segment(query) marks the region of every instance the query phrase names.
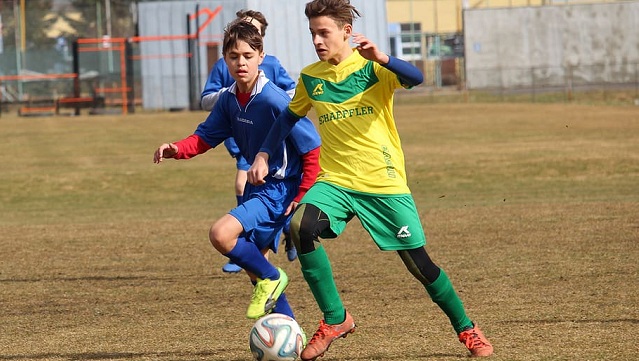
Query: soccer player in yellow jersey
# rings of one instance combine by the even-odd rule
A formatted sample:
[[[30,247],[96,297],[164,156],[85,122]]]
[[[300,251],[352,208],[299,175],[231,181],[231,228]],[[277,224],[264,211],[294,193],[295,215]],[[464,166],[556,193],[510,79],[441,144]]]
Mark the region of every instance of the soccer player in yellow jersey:
[[[315,0],[306,4],[305,13],[308,19],[313,44],[320,61],[303,68],[292,101],[274,124],[248,172],[248,181],[256,185],[263,184],[269,169],[268,161],[275,147],[288,133],[293,125],[313,107],[318,116],[319,130],[322,142],[320,150],[320,171],[316,182],[300,202],[291,222],[291,233],[296,246],[303,275],[324,317],[318,329],[301,354],[303,361],[314,360],[324,354],[334,340],[355,331],[355,321],[344,307],[333,278],[331,265],[319,238],[336,238],[355,215],[381,250],[396,251],[412,275],[422,283],[430,297],[448,317],[461,342],[467,347],[472,356],[490,356],[493,352],[492,345],[467,315],[463,305],[446,273],[432,261],[425,249],[425,236],[414,201],[407,184],[403,152],[393,116],[393,96],[396,89],[402,87],[409,88],[423,82],[423,75],[411,64],[381,52],[374,43],[361,34],[353,33],[353,19],[361,14],[346,0]],[[357,45],[351,48],[349,40]]]

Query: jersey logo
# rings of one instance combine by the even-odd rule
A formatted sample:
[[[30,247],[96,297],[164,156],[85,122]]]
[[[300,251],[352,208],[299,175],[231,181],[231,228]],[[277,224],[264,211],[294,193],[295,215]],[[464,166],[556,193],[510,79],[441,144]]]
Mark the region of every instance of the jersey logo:
[[[324,94],[323,85],[323,83],[318,83],[313,90],[312,93],[313,96],[316,96]]]
[[[407,225],[401,227],[396,236],[398,238],[406,238],[411,237],[411,234],[409,230]]]
[[[362,68],[347,76],[346,78],[336,82],[324,78],[302,73],[300,78],[311,101],[317,101],[335,104],[341,104],[363,93],[380,82],[375,72],[374,62],[368,60]]]

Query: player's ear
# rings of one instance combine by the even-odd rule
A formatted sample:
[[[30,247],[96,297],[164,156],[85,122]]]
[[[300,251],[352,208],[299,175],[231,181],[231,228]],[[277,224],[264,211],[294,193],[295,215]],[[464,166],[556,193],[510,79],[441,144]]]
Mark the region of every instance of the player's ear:
[[[348,40],[352,35],[352,33],[353,29],[351,24],[345,24],[343,28],[344,32],[344,41]]]
[[[265,56],[265,52],[263,51],[261,51],[259,56],[259,60],[258,65],[261,65],[263,61]]]

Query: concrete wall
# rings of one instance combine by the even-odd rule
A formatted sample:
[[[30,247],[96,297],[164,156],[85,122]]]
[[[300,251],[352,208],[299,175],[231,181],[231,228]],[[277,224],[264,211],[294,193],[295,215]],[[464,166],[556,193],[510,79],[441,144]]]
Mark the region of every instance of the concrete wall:
[[[195,81],[203,85],[208,75],[206,43],[221,42],[224,26],[234,19],[236,11],[243,9],[253,9],[263,12],[269,23],[265,39],[265,52],[278,57],[293,79],[297,80],[302,67],[318,60],[311,42],[307,19],[304,14],[304,8],[307,0],[184,0],[177,1],[139,2],[139,26],[140,36],[174,35],[186,34],[186,16],[204,8],[214,10],[219,6],[223,7],[220,13],[200,34],[198,67]],[[159,54],[187,54],[187,40],[144,42],[140,44],[141,54],[143,58],[141,66],[142,79],[143,108],[154,109],[189,108],[189,97],[188,58],[182,57],[168,58]],[[355,31],[364,33],[379,45],[383,51],[388,51],[385,0],[352,0],[351,3],[357,7],[364,18],[355,21],[354,25]],[[208,18],[202,14],[199,18],[200,25]],[[191,22],[191,29],[195,32],[195,22]],[[217,54],[221,58],[221,45]]]
[[[639,2],[621,2],[619,3],[526,8],[515,8],[476,10],[467,10],[464,14],[464,24],[467,88],[472,89],[492,87],[511,88],[545,85],[550,86],[564,84],[568,81],[581,84],[596,83],[615,83],[636,82],[639,58]]]

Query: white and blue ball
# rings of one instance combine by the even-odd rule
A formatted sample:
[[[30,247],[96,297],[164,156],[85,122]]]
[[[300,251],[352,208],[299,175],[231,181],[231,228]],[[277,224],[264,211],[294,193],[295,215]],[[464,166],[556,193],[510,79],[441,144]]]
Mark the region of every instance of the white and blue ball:
[[[305,337],[301,328],[297,322],[292,318],[286,315],[277,313],[273,313],[262,317],[256,321],[250,332],[249,338],[250,349],[256,361],[291,361],[295,360],[299,357],[304,346],[304,341]]]

